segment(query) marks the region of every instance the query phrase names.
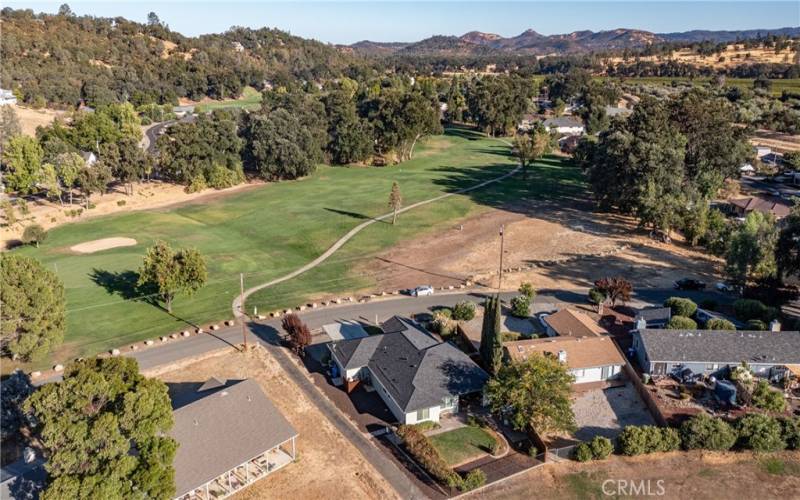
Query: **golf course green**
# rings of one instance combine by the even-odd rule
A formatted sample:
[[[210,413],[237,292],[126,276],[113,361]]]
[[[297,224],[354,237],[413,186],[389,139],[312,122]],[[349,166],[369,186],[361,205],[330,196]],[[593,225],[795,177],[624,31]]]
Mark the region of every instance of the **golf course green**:
[[[296,181],[273,183],[217,198],[163,209],[106,216],[52,229],[41,248],[26,247],[13,250],[35,257],[61,277],[67,290],[67,331],[64,346],[43,364],[104,351],[113,347],[185,329],[191,325],[230,318],[232,298],[239,293],[239,273],[245,273],[246,288],[286,274],[317,257],[354,226],[388,211],[387,200],[393,180],[399,183],[405,205],[454,191],[503,174],[516,166],[507,144],[463,129],[448,129],[445,135],[428,138],[419,147],[413,160],[390,167],[321,167],[310,177]],[[475,212],[513,199],[551,197],[564,190],[582,190],[582,176],[576,168],[551,156],[532,166],[528,180],[523,181],[520,174],[472,192],[450,197],[400,215],[396,226],[381,221],[366,228],[320,266],[288,282],[258,292],[246,301],[250,313],[254,306],[265,312],[302,303],[309,296],[350,290],[370,285],[371,277],[355,274],[353,266],[399,241],[439,229]],[[160,238],[175,247],[195,247],[208,259],[209,283],[195,295],[176,297],[171,315],[149,298],[141,298],[135,287],[137,272],[147,247]],[[134,238],[138,244],[84,255],[70,251],[71,245],[112,236]]]

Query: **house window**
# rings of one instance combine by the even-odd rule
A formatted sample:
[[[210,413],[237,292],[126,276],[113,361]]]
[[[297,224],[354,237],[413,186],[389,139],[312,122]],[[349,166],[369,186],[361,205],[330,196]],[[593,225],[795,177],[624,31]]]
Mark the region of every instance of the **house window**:
[[[421,421],[428,420],[430,417],[430,409],[428,408],[424,408],[426,409],[421,409],[417,411],[416,419],[417,421]]]
[[[442,408],[445,409],[451,409],[455,408],[457,400],[457,398],[452,396],[447,396],[449,397],[444,397],[442,401]]]

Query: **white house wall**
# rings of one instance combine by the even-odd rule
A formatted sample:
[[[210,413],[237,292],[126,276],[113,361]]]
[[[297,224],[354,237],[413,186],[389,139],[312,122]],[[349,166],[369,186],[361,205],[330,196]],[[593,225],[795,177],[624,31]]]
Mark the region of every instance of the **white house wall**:
[[[600,367],[584,369],[570,370],[570,371],[575,377],[575,384],[579,383],[596,382],[606,380],[613,378],[621,372],[621,365],[609,365],[609,375],[605,380],[602,376],[602,368]]]

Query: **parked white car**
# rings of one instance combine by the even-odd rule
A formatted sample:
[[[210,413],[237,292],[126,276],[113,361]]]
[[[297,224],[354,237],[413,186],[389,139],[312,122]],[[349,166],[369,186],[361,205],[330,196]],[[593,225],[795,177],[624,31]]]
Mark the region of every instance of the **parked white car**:
[[[428,296],[433,295],[434,291],[433,287],[429,285],[420,286],[412,290],[412,295],[417,297],[424,296]]]
[[[733,286],[729,284],[722,282],[717,282],[715,285],[715,289],[720,292],[733,292],[734,290]]]

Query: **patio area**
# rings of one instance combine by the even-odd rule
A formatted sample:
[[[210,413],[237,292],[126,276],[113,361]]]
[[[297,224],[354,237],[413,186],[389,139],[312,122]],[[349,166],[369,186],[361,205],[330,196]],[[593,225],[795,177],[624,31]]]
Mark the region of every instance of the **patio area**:
[[[295,460],[295,440],[294,436],[291,440],[248,461],[221,475],[196,489],[177,498],[181,500],[203,500],[222,499],[228,497],[287,465]],[[285,445],[287,450],[282,449]]]

